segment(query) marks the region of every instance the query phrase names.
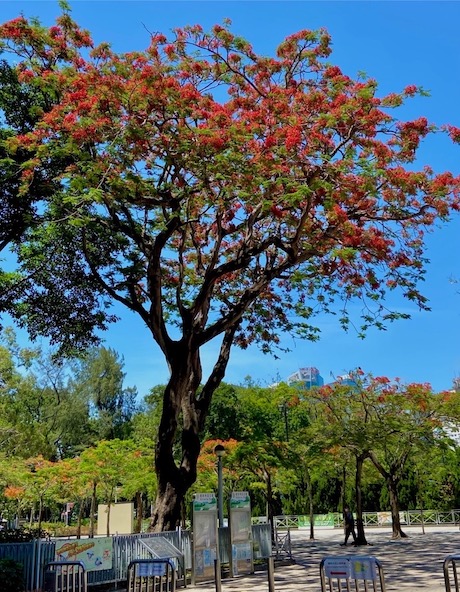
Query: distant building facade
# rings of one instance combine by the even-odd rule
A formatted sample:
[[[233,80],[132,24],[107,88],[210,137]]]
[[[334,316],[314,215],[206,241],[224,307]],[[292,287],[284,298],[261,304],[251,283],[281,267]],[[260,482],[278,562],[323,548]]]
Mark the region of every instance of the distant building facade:
[[[306,367],[304,368],[300,368],[286,379],[286,382],[290,385],[297,384],[301,385],[306,388],[319,387],[324,385],[324,381],[317,368],[313,367]]]
[[[353,386],[357,386],[357,382],[350,374],[346,374],[344,375],[337,376],[336,380],[332,383],[330,384],[333,385],[340,385]]]

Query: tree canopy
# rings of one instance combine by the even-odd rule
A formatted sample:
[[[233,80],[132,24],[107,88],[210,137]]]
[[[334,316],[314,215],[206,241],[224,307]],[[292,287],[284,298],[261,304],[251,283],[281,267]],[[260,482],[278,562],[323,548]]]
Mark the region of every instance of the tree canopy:
[[[22,119],[34,115],[29,127],[19,126],[11,116],[13,105],[2,99],[1,107],[6,113],[2,145],[10,206],[0,212],[4,220],[21,203],[32,204],[33,225],[23,213],[24,227],[19,236],[7,236],[18,260],[17,272],[1,277],[0,308],[7,309],[32,336],[45,335],[67,352],[92,345],[115,317],[109,307],[116,301],[140,316],[163,353],[172,375],[165,389],[156,455],[156,469],[159,482],[155,528],[175,527],[184,495],[195,479],[200,441],[212,395],[224,376],[232,345],[244,348],[255,342],[267,353],[279,344],[283,330],[302,338],[317,339],[319,331],[312,318],[319,311],[338,311],[344,328],[349,324],[347,303],[353,299],[363,300],[362,331],[371,325],[380,326],[406,314],[385,309],[385,295],[396,288],[424,309],[428,306],[417,285],[424,273],[424,232],[458,208],[459,179],[449,172],[438,173],[415,162],[420,142],[436,129],[425,117],[403,122],[391,113],[407,99],[424,91],[411,84],[400,92],[379,98],[377,81],[364,77],[353,79],[327,61],[332,51],[328,31],[303,30],[288,37],[276,49],[275,58],[256,54],[248,41],[232,33],[227,22],[206,32],[198,25],[175,30],[170,38],[155,32],[146,50],[118,54],[106,43],[95,46],[89,33],[76,25],[66,7],[50,29],[21,16],[0,26],[0,48],[4,55],[13,54],[17,65],[9,71],[24,97]],[[217,338],[216,361],[208,377],[202,375],[200,348]],[[179,428],[182,449],[176,454],[173,445]],[[37,179],[45,183],[46,191],[35,191]],[[457,130],[445,127],[455,139]]]

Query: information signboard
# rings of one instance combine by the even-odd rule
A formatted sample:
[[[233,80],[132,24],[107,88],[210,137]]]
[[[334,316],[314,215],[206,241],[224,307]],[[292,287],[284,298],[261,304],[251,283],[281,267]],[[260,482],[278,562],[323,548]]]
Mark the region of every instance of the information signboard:
[[[371,581],[375,582],[378,576],[377,569],[377,563],[375,558],[371,556],[354,556],[350,557],[329,557],[324,560],[323,567],[326,578],[333,579],[337,579]]]
[[[348,558],[333,557],[329,557],[324,560],[324,572],[326,577],[330,579],[349,579],[351,574],[351,567],[350,562]]]
[[[214,563],[217,557],[218,550],[217,507],[217,501],[214,493],[203,493],[199,494],[195,494],[192,502],[193,516],[193,571],[196,582],[207,581],[214,579]]]
[[[232,573],[234,576],[242,574],[252,573],[254,571],[253,562],[252,530],[251,525],[251,515],[250,498],[248,492],[232,492],[230,503],[230,531],[232,551],[231,557],[232,559]]]
[[[82,563],[86,571],[96,571],[112,569],[113,555],[113,540],[109,537],[84,539],[61,539],[57,541],[55,547],[56,561],[78,561]]]
[[[350,559],[351,567],[351,578],[358,580],[367,580],[376,581],[376,562],[374,557],[368,556],[357,556]]]

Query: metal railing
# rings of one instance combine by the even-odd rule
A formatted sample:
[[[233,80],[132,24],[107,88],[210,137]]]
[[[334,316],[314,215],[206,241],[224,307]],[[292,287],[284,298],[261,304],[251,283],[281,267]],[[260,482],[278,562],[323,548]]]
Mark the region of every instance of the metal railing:
[[[127,574],[127,592],[175,592],[176,588],[176,571],[174,565],[169,560],[159,559],[137,559],[130,562]]]
[[[349,557],[339,556],[324,558],[320,563],[321,592],[350,592],[353,590],[357,592],[363,591],[386,592],[383,570],[379,561],[374,556],[351,556]]]
[[[87,573],[82,562],[75,561],[54,561],[47,564],[44,571],[44,577],[43,592],[87,592]]]
[[[459,578],[457,570],[457,563],[460,564],[460,555],[451,555],[447,556],[443,563],[443,570],[445,585],[446,592],[453,592],[451,591],[459,592]]]
[[[274,539],[275,555],[276,559],[286,559],[284,558],[292,559],[292,549],[291,542],[290,529],[288,529],[287,532],[283,531],[283,532],[276,531]]]
[[[190,531],[179,530],[159,533],[145,533],[129,535],[120,535],[112,536],[113,546],[113,563],[112,568],[98,571],[87,571],[88,586],[100,585],[127,581],[127,568],[131,561],[139,558],[139,538],[146,539],[150,537],[163,537],[183,553],[183,572],[192,570],[192,544]],[[26,592],[42,590],[44,574],[44,567],[55,560],[55,545],[56,541],[39,539],[28,543],[10,543],[0,544],[0,559],[7,558],[12,559],[23,565],[23,575]],[[272,532],[269,524],[261,524],[252,526],[252,538],[254,553],[254,559],[266,558],[272,556]],[[222,537],[220,547],[222,562],[229,562],[231,553],[228,529],[219,529],[219,536]]]

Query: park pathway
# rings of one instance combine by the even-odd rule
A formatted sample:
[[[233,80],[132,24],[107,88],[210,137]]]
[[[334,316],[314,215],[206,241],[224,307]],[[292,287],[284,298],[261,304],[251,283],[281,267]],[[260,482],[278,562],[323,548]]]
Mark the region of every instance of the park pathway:
[[[295,530],[291,531],[294,564],[277,564],[275,571],[275,592],[286,592],[321,591],[319,572],[320,562],[324,557],[350,555],[372,555],[379,559],[383,567],[387,592],[445,592],[443,572],[443,563],[445,558],[450,555],[460,554],[460,531],[458,527],[425,527],[425,535],[419,527],[406,528],[407,539],[392,541],[390,529],[367,529],[366,536],[369,546],[365,547],[339,546],[343,539],[343,532],[338,529],[318,529],[315,534],[317,540],[309,541],[309,530]],[[268,580],[266,571],[261,571],[251,575],[222,580],[222,592],[268,592]],[[211,583],[187,587],[198,592],[215,592],[215,585]]]

